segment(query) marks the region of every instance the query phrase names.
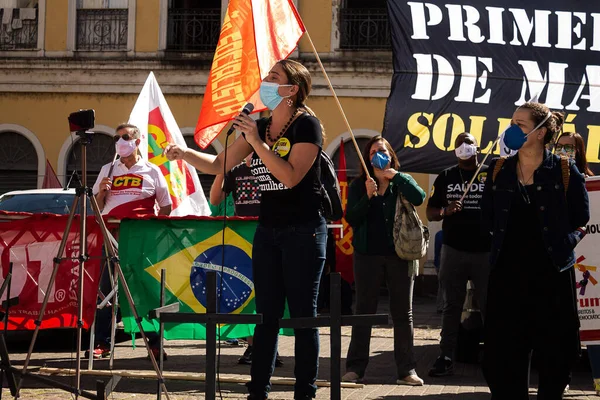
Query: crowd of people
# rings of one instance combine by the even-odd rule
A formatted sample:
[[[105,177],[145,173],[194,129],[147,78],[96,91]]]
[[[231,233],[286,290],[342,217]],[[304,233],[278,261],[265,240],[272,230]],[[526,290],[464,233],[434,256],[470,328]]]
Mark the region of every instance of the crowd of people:
[[[479,164],[477,140],[468,133],[459,134],[454,142],[457,164],[440,173],[435,181],[425,210],[429,221],[442,221],[439,273],[442,320],[440,354],[428,373],[432,377],[451,375],[468,279],[474,283],[485,326],[483,370],[494,400],[528,398],[528,367],[532,350],[541,359],[538,399],[559,399],[569,382],[571,366],[580,350],[573,267],[575,246],[583,238],[590,213],[584,175],[590,175],[580,135],[562,132],[563,116],[538,103],[525,103],[514,112],[504,142],[517,153],[513,157],[494,159],[489,167]],[[316,317],[320,280],[326,260],[327,228],[321,205],[320,157],[325,137],[324,127],[305,102],[312,88],[309,71],[296,61],[280,60],[272,68],[260,86],[260,99],[270,111],[270,116],[255,120],[243,113],[235,118],[234,126],[242,133],[229,147],[226,166],[223,154],[213,156],[171,144],[164,150],[169,160],[185,160],[203,173],[217,175],[209,196],[213,206],[223,205],[231,193],[230,212],[243,216],[259,216],[252,252],[256,310],[264,316],[250,342],[251,380],[248,384],[249,399],[267,399],[271,386],[270,379],[278,362],[277,349],[279,326],[287,301],[290,317]],[[350,184],[345,218],[353,228],[354,268],[356,291],[355,313],[376,314],[381,284],[387,285],[394,330],[394,353],[398,384],[416,386],[425,384],[417,374],[413,345],[412,297],[417,263],[400,258],[395,251],[393,229],[396,202],[401,197],[416,207],[424,203],[427,194],[408,173],[399,172],[401,161],[385,138],[376,135],[362,149],[367,170]],[[120,161],[113,167],[107,166],[93,190],[104,213],[119,208],[126,213],[166,213],[170,203],[164,191],[166,182],[151,164],[134,156],[139,140],[134,126],[117,128]],[[319,355],[319,334],[316,328],[295,330],[295,399],[315,398]],[[369,359],[370,327],[353,327],[343,380],[357,382],[364,378]],[[110,183],[124,174],[143,175],[143,184],[121,196]],[[225,211],[214,209],[215,216]]]

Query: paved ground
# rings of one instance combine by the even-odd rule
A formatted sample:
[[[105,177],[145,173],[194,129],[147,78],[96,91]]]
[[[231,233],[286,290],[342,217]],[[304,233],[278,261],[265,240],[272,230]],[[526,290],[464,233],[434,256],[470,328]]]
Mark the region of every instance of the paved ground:
[[[392,331],[390,327],[378,327],[374,329],[371,345],[371,358],[364,387],[359,389],[342,389],[342,398],[350,400],[377,399],[484,400],[490,397],[479,367],[475,364],[458,364],[455,376],[435,379],[427,377],[427,370],[439,353],[437,347],[440,329],[440,318],[435,312],[434,299],[417,298],[414,303],[415,325],[415,341],[419,375],[425,379],[426,386],[413,388],[396,385],[393,364],[393,348]],[[205,371],[204,343],[189,341],[166,342],[166,349],[169,355],[164,370],[175,372],[201,373]],[[74,356],[70,349],[72,332],[68,331],[60,336],[47,335],[39,341],[39,350],[33,357],[32,365],[65,368],[74,368]],[[120,342],[116,350],[115,369],[132,370],[152,370],[140,340],[137,340],[137,348],[132,350],[131,341]],[[150,380],[128,379],[120,381],[115,392],[108,398],[121,399],[156,399],[156,382]],[[575,370],[570,390],[564,398],[573,400],[598,399],[592,390],[589,367],[583,358]],[[221,352],[221,375],[230,378],[245,379],[249,378],[249,367],[237,365],[237,358],[245,351],[243,347],[223,346]],[[203,398],[204,384],[200,382],[167,381],[167,385],[171,398],[181,400]],[[22,393],[22,399],[72,399],[71,395],[66,392],[46,388],[28,380]],[[276,377],[293,378],[293,338],[282,337],[279,350],[285,365],[276,369]],[[326,381],[329,377],[329,332],[325,328],[321,332],[321,363],[319,379]],[[245,387],[241,384],[225,383],[221,385],[222,399],[245,399]],[[13,364],[22,364],[28,344],[14,340],[9,343]],[[270,398],[277,399],[293,399],[292,386],[276,385]],[[350,339],[350,328],[344,328],[342,334],[343,355],[345,356]],[[94,391],[95,378],[83,377],[83,388]],[[329,399],[329,388],[319,388],[317,399]],[[94,369],[108,369],[108,360],[95,361]],[[531,399],[535,399],[535,371],[532,377]],[[4,397],[9,398],[8,389],[3,389]],[[56,353],[56,346],[61,346],[63,350]],[[69,378],[60,378],[64,382],[69,382]],[[87,363],[83,363],[82,368],[87,370]],[[384,303],[380,310],[385,311],[386,307]]]

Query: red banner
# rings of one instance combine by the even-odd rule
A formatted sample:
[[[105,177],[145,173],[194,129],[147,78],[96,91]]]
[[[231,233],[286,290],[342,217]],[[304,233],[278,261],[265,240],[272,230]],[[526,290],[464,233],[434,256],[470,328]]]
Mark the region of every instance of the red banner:
[[[233,117],[240,113],[246,102],[255,104],[254,113],[265,109],[259,98],[258,91],[262,80],[277,61],[287,58],[294,50],[305,29],[292,0],[230,0],[221,30],[220,37],[216,48],[200,114],[195,131],[195,140],[202,149],[206,148]]]
[[[349,283],[352,284],[354,280],[353,269],[353,251],[352,238],[353,234],[352,229],[343,217],[341,221],[343,225],[343,237],[340,237],[339,230],[335,229],[336,249],[336,271],[340,273],[342,278]],[[345,214],[348,196],[348,190],[347,171],[343,140],[342,138],[339,153],[338,180],[340,184],[342,205]]]
[[[8,330],[33,330],[53,271],[54,259],[58,253],[68,217],[48,214],[36,215],[24,219],[4,221],[0,222],[0,237],[1,285],[9,271],[9,264],[13,263],[10,298],[18,297],[19,304],[9,308]],[[80,218],[76,216],[71,227],[54,284],[50,289],[49,299],[41,326],[42,329],[76,327],[78,306],[77,301],[80,264],[78,258],[80,254]],[[84,328],[89,328],[93,320],[95,310],[101,262],[102,235],[94,217],[88,217],[87,253],[90,258],[85,264],[83,310],[83,318]],[[8,293],[3,293],[2,301],[6,300]],[[0,329],[4,329],[4,324],[0,321]]]

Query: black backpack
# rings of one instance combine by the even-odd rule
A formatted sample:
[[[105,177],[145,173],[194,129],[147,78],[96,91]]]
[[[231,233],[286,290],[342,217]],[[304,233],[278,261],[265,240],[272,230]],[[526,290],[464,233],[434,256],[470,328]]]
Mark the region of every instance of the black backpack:
[[[340,186],[333,162],[326,152],[320,150],[320,180],[321,204],[324,215],[325,218],[330,221],[335,221],[340,220],[343,216],[343,210]]]

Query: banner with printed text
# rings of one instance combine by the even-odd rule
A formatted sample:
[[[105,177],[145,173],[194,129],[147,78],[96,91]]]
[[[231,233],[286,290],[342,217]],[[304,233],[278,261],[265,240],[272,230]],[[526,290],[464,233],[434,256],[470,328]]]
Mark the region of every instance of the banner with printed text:
[[[600,177],[588,178],[587,185],[590,202],[590,219],[587,229],[588,234],[576,248],[577,260],[575,267],[576,285],[578,304],[578,312],[581,325],[580,332],[582,344],[600,344]]]
[[[585,140],[587,157],[591,168],[596,174],[600,173],[600,18],[597,1],[535,0],[525,2],[518,0],[462,0],[447,2],[442,0],[414,1],[387,0],[394,55],[394,74],[386,109],[383,134],[397,151],[403,170],[414,172],[436,173],[456,163],[454,142],[457,135],[466,131],[477,137],[483,153],[489,151],[494,141],[507,127],[516,107],[533,98],[537,98],[553,110],[565,112],[564,132],[579,132]],[[500,155],[500,146],[496,146],[492,154]]]
[[[66,226],[68,216],[36,214],[24,219],[4,221],[0,222],[0,286],[8,274],[12,262],[12,277],[10,285],[10,298],[18,298],[18,304],[9,308],[8,330],[33,330],[48,288],[54,265],[54,258],[58,256],[59,248]],[[81,246],[80,241],[79,218],[77,215],[73,221],[54,283],[50,288],[47,307],[41,325],[42,329],[76,327],[78,308],[78,282],[80,271],[79,257]],[[93,217],[89,217],[87,223],[87,253],[90,259],[85,263],[83,309],[83,326],[87,329],[92,324],[95,310],[101,264],[100,259],[103,240],[99,227]],[[0,301],[6,300],[8,293],[5,292]],[[0,320],[0,330],[5,328]]]

